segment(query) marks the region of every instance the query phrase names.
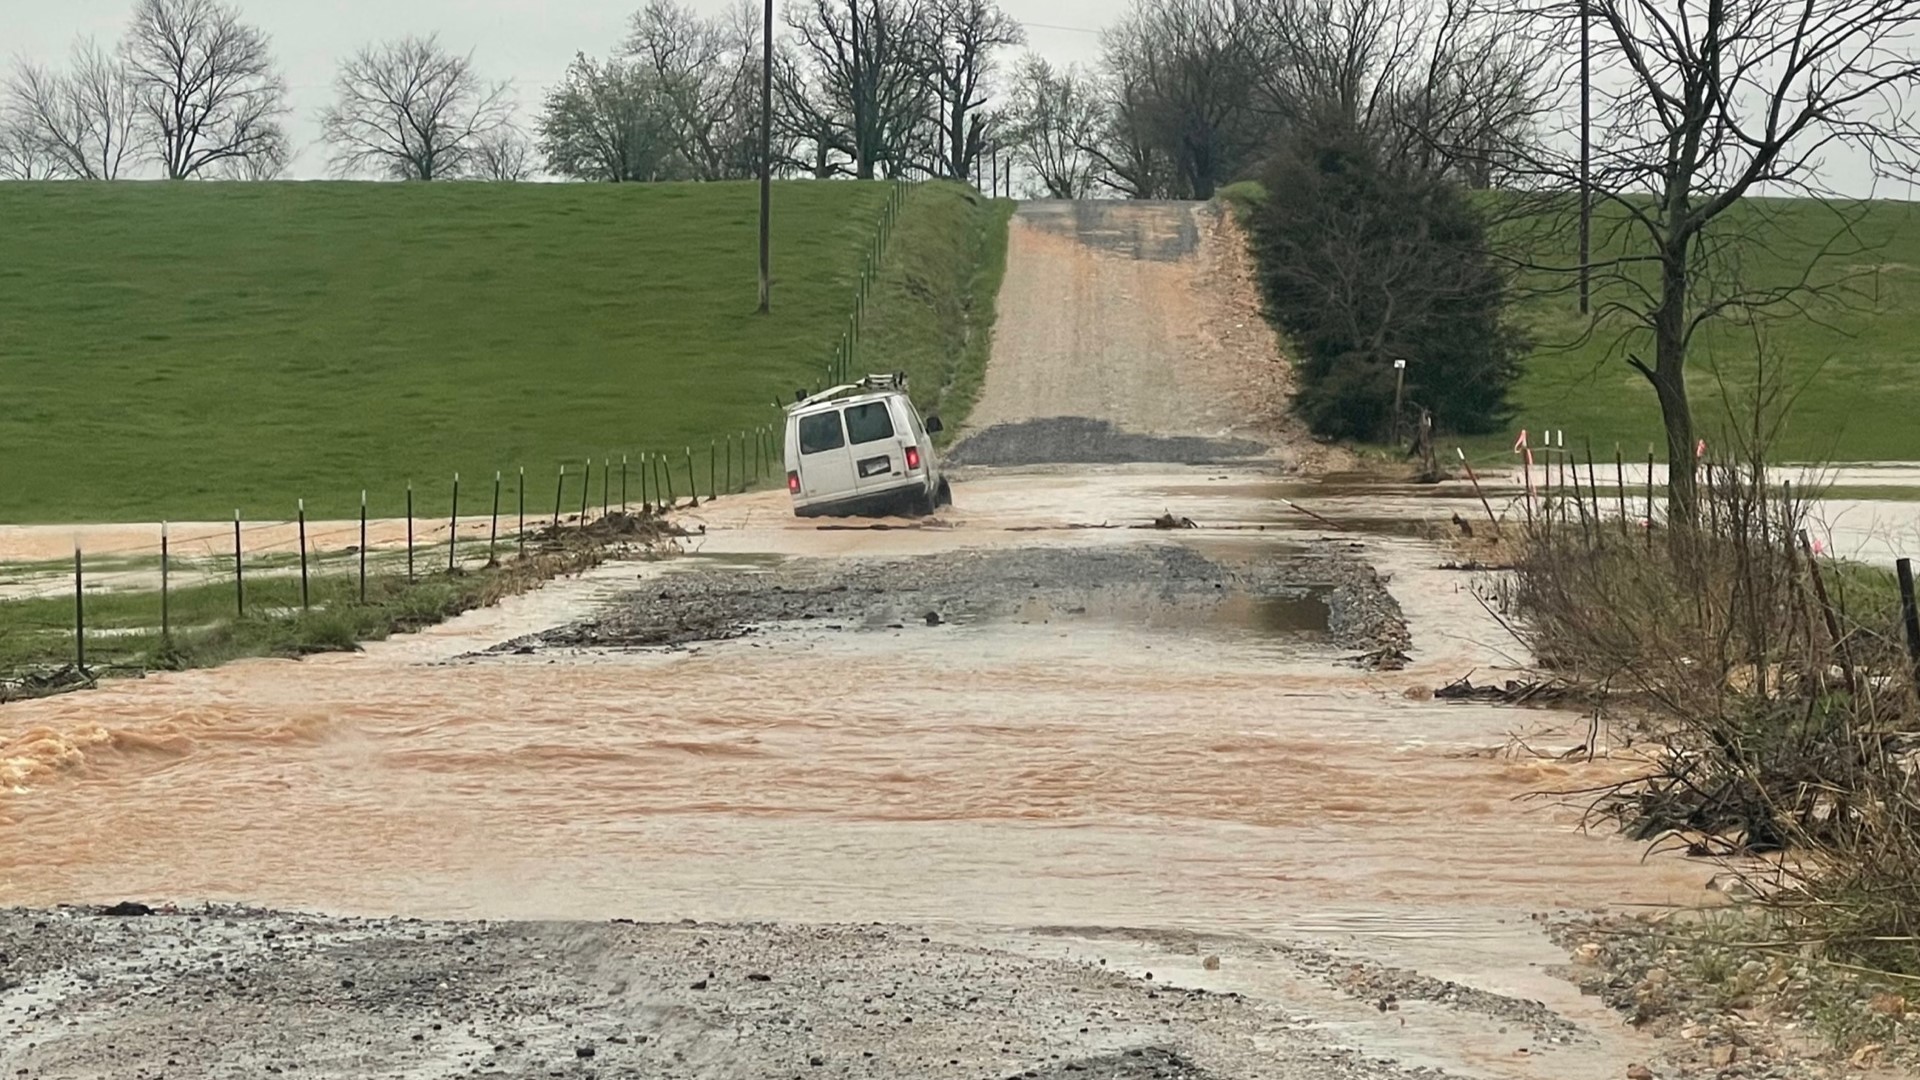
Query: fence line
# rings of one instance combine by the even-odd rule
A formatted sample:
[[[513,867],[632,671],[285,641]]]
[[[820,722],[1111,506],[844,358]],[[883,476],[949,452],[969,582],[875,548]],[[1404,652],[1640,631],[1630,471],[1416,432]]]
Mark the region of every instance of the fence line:
[[[296,499],[292,518],[250,521],[237,509],[231,525],[183,535],[163,521],[156,541],[120,542],[88,549],[76,539],[73,553],[71,622],[31,617],[29,605],[58,595],[33,588],[42,583],[57,589],[45,566],[11,582],[0,576],[0,591],[11,585],[24,595],[0,598],[13,628],[35,633],[71,633],[73,668],[90,680],[89,665],[113,654],[112,641],[151,633],[147,624],[129,625],[119,598],[146,596],[151,587],[117,588],[115,579],[145,581],[145,565],[99,567],[100,561],[158,560],[158,596],[154,600],[161,648],[170,649],[179,627],[176,593],[231,582],[230,618],[248,620],[302,613],[342,603],[369,606],[368,578],[404,579],[408,586],[498,566],[505,470],[496,470],[488,512],[462,517],[459,473],[452,475],[450,504],[444,523],[426,523],[415,511],[414,482],[405,484],[402,515],[375,518],[369,490],[361,490],[357,519],[316,529],[308,518],[304,497]],[[598,517],[594,514],[592,456],[576,474],[564,463],[557,468],[553,516],[527,519],[528,470],[515,467],[514,515],[507,538],[524,560],[530,538],[593,524],[621,514],[654,515],[677,507],[748,491],[778,472],[784,431],[780,419],[714,434],[703,451],[696,441],[667,450],[645,446],[601,455]],[[852,381],[861,359],[870,305],[913,181],[893,180],[863,254],[842,327],[822,371],[830,385]],[[422,574],[423,545],[447,544],[445,574]],[[346,600],[315,593],[317,583],[337,581],[343,573],[352,579]],[[107,625],[97,616],[89,627],[89,605],[113,604],[122,625]],[[298,601],[289,600],[283,585],[298,568]],[[577,474],[578,514],[569,514]],[[346,547],[329,552],[329,545],[350,538]],[[0,620],[0,641],[10,625]]]

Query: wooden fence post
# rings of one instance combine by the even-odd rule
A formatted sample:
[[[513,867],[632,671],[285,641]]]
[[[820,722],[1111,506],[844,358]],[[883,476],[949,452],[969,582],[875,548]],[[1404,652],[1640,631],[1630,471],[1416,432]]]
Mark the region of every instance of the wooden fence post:
[[[1916,691],[1920,693],[1920,606],[1916,606],[1916,594],[1911,558],[1901,558],[1896,562],[1904,623],[1910,660],[1913,665]]]
[[[365,605],[367,597],[366,591],[368,550],[368,516],[367,493],[364,488],[361,493],[360,508],[360,540],[358,556],[359,569],[358,574],[358,594],[360,603]]]

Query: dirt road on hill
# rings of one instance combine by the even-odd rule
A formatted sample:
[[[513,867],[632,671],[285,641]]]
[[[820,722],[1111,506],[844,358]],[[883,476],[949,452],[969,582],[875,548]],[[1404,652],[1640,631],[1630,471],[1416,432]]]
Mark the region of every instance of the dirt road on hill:
[[[1008,266],[985,389],[954,456],[957,462],[986,465],[1152,461],[1197,463],[1264,457],[1294,467],[1324,465],[1330,455],[1285,415],[1292,379],[1274,334],[1262,317],[1243,235],[1234,221],[1218,207],[1198,203],[1113,201],[1026,203],[1012,220]]]

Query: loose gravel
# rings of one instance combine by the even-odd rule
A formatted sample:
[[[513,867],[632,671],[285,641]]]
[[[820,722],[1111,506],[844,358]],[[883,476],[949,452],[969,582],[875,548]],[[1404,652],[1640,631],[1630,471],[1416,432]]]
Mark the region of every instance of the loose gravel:
[[[1026,1078],[1030,1080],[1198,1080],[1255,1076],[1283,1080],[1424,1080],[1441,1074],[1402,1067],[1331,1045],[1259,1001],[1140,981],[1096,966],[952,943],[906,928],[612,923],[453,923],[345,919],[216,908],[119,919],[75,910],[0,912],[0,945],[23,984],[0,995],[0,1067],[8,1078],[298,1077],[660,1078]]]
[[[1285,632],[1372,654],[1404,651],[1408,640],[1404,616],[1375,571],[1338,545],[1325,545],[1246,562],[1219,562],[1178,543],[1147,543],[1106,547],[969,550],[894,560],[792,560],[755,573],[713,565],[657,577],[584,621],[497,646],[497,651],[522,652],[544,648],[623,648],[672,646],[733,638],[784,626],[844,631],[941,627],[946,624],[1009,618],[1038,610],[1062,620],[1139,616],[1181,611],[1189,624],[1201,625],[1235,599],[1251,598],[1266,604]]]

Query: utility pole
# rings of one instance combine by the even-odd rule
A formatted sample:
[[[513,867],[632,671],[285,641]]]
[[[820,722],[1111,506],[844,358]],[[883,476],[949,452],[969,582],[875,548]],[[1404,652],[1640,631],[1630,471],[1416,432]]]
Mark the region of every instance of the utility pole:
[[[764,0],[763,48],[761,158],[759,241],[759,313],[770,313],[770,222],[772,163],[771,157],[773,34],[774,0]]]
[[[1590,0],[1580,0],[1581,57],[1580,62],[1581,124],[1579,255],[1579,312],[1584,315],[1590,312],[1591,231],[1593,203],[1590,178],[1591,146],[1591,19]]]

